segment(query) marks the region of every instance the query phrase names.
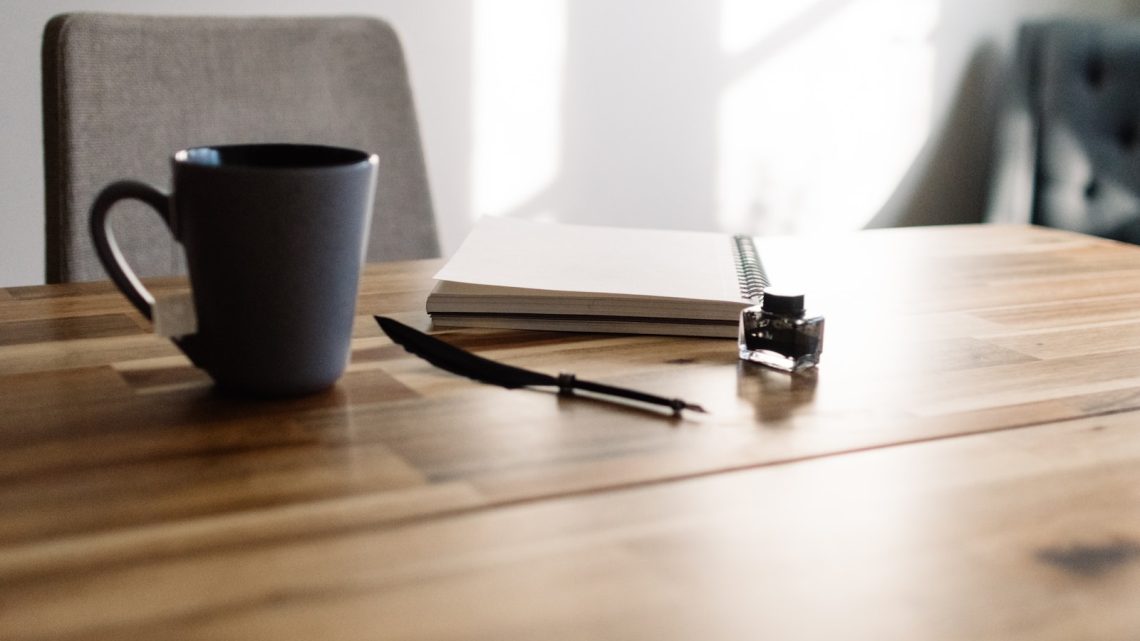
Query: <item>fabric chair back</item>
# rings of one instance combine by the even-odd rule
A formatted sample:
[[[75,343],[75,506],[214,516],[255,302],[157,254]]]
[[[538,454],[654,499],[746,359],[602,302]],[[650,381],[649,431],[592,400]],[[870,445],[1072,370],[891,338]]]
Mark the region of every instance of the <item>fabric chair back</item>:
[[[395,32],[382,20],[353,17],[255,18],[67,14],[53,18],[45,29],[42,52],[46,206],[46,274],[48,282],[67,282],[105,278],[87,232],[87,211],[101,187],[122,177],[142,180],[164,188],[169,184],[169,158],[174,151],[190,146],[260,142],[314,143],[358,148],[380,155],[379,178],[367,257],[373,261],[439,256],[439,247],[416,117],[402,49]],[[116,239],[142,277],[183,273],[183,259],[158,217],[140,205],[125,202],[114,212]]]

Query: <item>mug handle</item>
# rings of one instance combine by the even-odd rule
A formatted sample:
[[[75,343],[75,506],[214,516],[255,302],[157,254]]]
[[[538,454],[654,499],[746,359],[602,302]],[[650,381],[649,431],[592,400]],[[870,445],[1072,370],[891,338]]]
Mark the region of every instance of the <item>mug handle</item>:
[[[115,240],[109,224],[108,214],[112,206],[120,200],[133,199],[149,205],[160,215],[169,230],[174,234],[174,227],[171,214],[170,197],[153,186],[137,181],[125,180],[111,183],[101,191],[92,205],[89,218],[90,230],[98,258],[114,283],[126,297],[148,320],[152,320],[155,299],[142,283],[124,258]]]

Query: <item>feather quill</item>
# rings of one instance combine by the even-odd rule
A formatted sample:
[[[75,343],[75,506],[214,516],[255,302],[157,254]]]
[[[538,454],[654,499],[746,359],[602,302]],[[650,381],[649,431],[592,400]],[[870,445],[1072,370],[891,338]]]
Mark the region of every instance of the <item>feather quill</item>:
[[[374,316],[380,327],[395,343],[400,345],[408,352],[421,358],[446,371],[481,382],[511,389],[526,387],[557,387],[560,394],[571,395],[575,389],[667,407],[677,416],[685,409],[705,413],[704,408],[678,399],[671,399],[633,390],[578,379],[572,374],[563,373],[557,377],[493,361],[463,350],[387,317]]]

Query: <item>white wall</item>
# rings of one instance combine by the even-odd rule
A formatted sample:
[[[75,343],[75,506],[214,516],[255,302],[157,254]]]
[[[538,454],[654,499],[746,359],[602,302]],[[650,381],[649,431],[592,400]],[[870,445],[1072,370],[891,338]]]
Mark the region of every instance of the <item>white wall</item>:
[[[0,286],[42,283],[43,259],[39,44],[43,24],[53,14],[77,10],[217,14],[373,13],[391,21],[402,35],[410,64],[445,253],[455,249],[474,218],[485,213],[589,223],[779,233],[807,233],[864,226],[977,220],[983,202],[989,138],[999,65],[1020,19],[1061,12],[1088,15],[1136,15],[1140,0],[321,0],[189,0],[178,3],[149,0],[6,0],[0,25],[0,141]]]

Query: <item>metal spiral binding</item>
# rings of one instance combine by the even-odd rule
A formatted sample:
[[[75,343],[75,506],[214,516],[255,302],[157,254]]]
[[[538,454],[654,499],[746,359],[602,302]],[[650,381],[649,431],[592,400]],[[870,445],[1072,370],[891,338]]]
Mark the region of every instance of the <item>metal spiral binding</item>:
[[[742,297],[758,303],[764,291],[770,284],[756,248],[752,236],[737,234],[732,237],[736,264],[737,277]]]

